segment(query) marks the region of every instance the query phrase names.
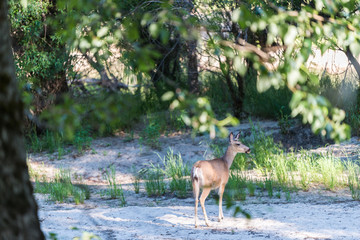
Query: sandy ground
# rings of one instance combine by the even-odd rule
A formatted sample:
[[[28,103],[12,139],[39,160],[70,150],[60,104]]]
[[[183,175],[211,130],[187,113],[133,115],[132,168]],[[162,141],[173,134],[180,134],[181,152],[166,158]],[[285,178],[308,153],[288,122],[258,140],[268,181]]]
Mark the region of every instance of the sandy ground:
[[[212,223],[211,227],[205,227],[200,207],[199,212],[200,227],[194,229],[194,210],[192,198],[178,199],[167,196],[159,198],[147,198],[142,186],[140,194],[135,194],[132,187],[134,169],[147,168],[150,163],[157,164],[163,164],[158,154],[163,157],[171,146],[175,154],[180,152],[185,162],[191,164],[198,160],[211,157],[208,136],[203,136],[191,139],[188,134],[179,134],[160,137],[162,150],[156,152],[140,145],[136,139],[130,142],[123,136],[99,139],[92,142],[91,149],[80,155],[73,149],[69,148],[66,153],[61,159],[57,159],[57,154],[30,154],[28,160],[31,168],[40,174],[52,177],[55,171],[61,168],[70,168],[72,172],[82,183],[90,185],[92,191],[91,198],[81,205],[76,205],[70,202],[61,204],[48,201],[46,195],[35,194],[39,207],[39,215],[42,229],[47,236],[51,233],[57,234],[58,239],[70,239],[81,235],[84,231],[93,233],[103,239],[335,239],[360,239],[360,211],[359,202],[353,201],[347,190],[332,192],[320,190],[292,193],[290,202],[283,195],[280,199],[264,197],[249,197],[246,201],[241,203],[242,208],[251,213],[252,219],[248,220],[240,214],[234,218],[232,209],[224,211],[225,219],[221,223],[217,222],[218,207],[213,199],[207,199],[206,206],[209,218]],[[108,166],[115,166],[117,173],[117,181],[122,184],[127,202],[127,207],[120,207],[119,200],[111,200],[105,198],[98,193],[107,185],[102,175]],[[341,156],[345,155],[357,158],[360,151],[360,143],[357,138],[352,138],[349,142],[339,145],[332,145],[315,150],[321,152],[332,152]],[[260,126],[265,129],[271,134],[279,131],[276,122],[268,121],[263,121]],[[249,129],[250,125],[246,123],[229,130],[233,131]],[[75,226],[77,230],[70,229]]]

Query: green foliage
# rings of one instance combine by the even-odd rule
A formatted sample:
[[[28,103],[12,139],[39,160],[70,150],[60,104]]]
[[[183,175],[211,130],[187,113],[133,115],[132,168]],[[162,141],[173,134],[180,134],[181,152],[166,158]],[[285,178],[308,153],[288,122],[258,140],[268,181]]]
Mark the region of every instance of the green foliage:
[[[272,171],[276,177],[276,179],[279,185],[284,186],[288,186],[290,182],[290,178],[289,174],[291,170],[289,167],[289,159],[284,158],[284,156],[280,155],[276,156],[275,156],[271,159],[270,163],[272,170]]]
[[[60,169],[55,175],[54,179],[48,181],[44,176],[40,178],[38,174],[30,173],[30,177],[33,177],[35,180],[35,184],[34,191],[40,193],[45,194],[49,194],[49,200],[56,201],[61,203],[65,201],[72,196],[75,204],[80,204],[84,203],[84,200],[90,198],[90,191],[86,185],[73,185],[71,178],[70,170]]]
[[[283,134],[289,134],[291,126],[291,123],[289,117],[290,119],[290,115],[284,114],[282,110],[280,110],[280,116],[278,122],[278,124],[280,128],[280,132]]]
[[[209,145],[210,150],[212,151],[212,155],[216,158],[220,158],[224,156],[226,150],[225,148],[227,147],[228,143],[225,141],[217,141],[215,138]]]
[[[133,183],[134,191],[136,194],[139,194],[140,190],[140,178],[137,176],[136,176]]]
[[[106,170],[104,175],[104,179],[108,182],[109,186],[105,193],[107,195],[112,199],[119,199],[120,201],[120,206],[122,206],[122,207],[126,205],[126,202],[123,190],[121,184],[118,184],[116,180],[116,170],[114,166],[111,166],[110,168]]]
[[[358,104],[355,106],[354,106],[347,111],[346,114],[347,115],[345,119],[351,127],[352,133],[352,135],[356,135],[359,136],[360,134],[360,109],[358,105]]]
[[[320,133],[324,136],[327,136],[337,141],[347,139],[350,135],[350,128],[348,125],[340,123],[345,119],[345,111],[335,108],[333,108],[329,113],[330,104],[328,100],[321,96],[301,91],[297,91],[294,95],[289,106],[293,109],[292,116],[296,116],[300,113],[303,117],[303,123],[312,123],[312,131],[316,133]],[[330,120],[328,115],[330,115],[332,119]]]
[[[317,160],[318,168],[319,166],[319,171],[322,175],[322,181],[326,188],[330,190],[334,190],[335,188],[336,187],[340,186],[343,182],[342,177],[341,179],[344,168],[343,164],[340,160],[330,156],[322,156]]]
[[[78,152],[82,153],[85,150],[90,149],[92,139],[90,136],[90,132],[88,129],[84,128],[81,129],[75,133],[75,136],[73,140],[73,143],[76,147],[78,151]]]
[[[259,92],[257,88],[257,76],[252,73],[248,73],[245,78],[246,84],[244,100],[244,109],[245,111],[257,116],[269,118],[279,118],[281,110],[284,115],[289,115],[291,112],[289,105],[292,96],[292,92],[287,88],[283,87],[278,89],[271,87],[267,91],[263,92]]]
[[[244,199],[246,195],[246,186],[250,197],[259,189],[259,193],[262,197],[262,191],[266,190],[269,197],[276,197],[281,198],[282,192],[287,200],[291,200],[291,193],[298,190],[297,186],[300,186],[302,190],[307,191],[312,187],[321,184],[325,189],[334,191],[338,188],[348,185],[355,199],[358,192],[358,172],[359,168],[357,164],[351,164],[329,154],[316,154],[304,150],[297,152],[285,152],[280,145],[275,144],[271,136],[266,136],[262,130],[258,127],[252,126],[252,136],[244,143],[252,149],[251,154],[245,155],[240,155],[242,159],[235,159],[234,163],[232,166],[228,186],[230,193],[230,199],[237,200]],[[256,180],[250,180],[246,178],[246,174],[251,174]],[[248,163],[253,161],[253,165]],[[257,173],[261,174],[259,177]]]
[[[16,73],[19,79],[31,85],[33,89],[40,87],[41,81],[49,81],[45,78],[51,78],[64,71],[64,63],[68,62],[69,54],[64,50],[63,41],[58,35],[54,33],[48,25],[50,20],[45,18],[50,14],[49,9],[51,5],[48,0],[37,1],[35,0],[28,0],[28,4],[26,8],[16,1],[10,0],[9,3],[9,13],[12,31],[12,37],[16,40],[15,45],[15,61],[17,69]]]
[[[227,113],[231,111],[231,104],[232,100],[230,95],[229,90],[224,81],[223,78],[218,75],[211,73],[204,72],[200,74],[199,79],[202,84],[202,89],[201,94],[209,100],[212,107],[217,116],[225,117]],[[245,88],[248,89],[248,83]]]
[[[360,199],[360,179],[359,181],[360,173],[360,169],[358,163],[353,163],[352,161],[348,161],[346,164],[346,167],[348,171],[348,182],[349,188],[351,192],[351,195],[353,199],[359,201]]]
[[[310,5],[305,8],[293,3],[265,4],[261,2],[243,2],[239,4],[227,1],[207,3],[197,2],[194,6],[195,10],[202,10],[203,14],[192,15],[186,5],[172,1],[154,2],[145,5],[140,1],[127,0],[122,2],[106,0],[100,4],[90,1],[58,1],[56,6],[49,7],[48,1],[30,1],[26,9],[14,1],[10,1],[11,9],[10,13],[13,24],[12,32],[29,54],[18,54],[20,77],[35,82],[34,78],[44,80],[56,75],[56,79],[63,82],[69,77],[68,62],[70,48],[93,58],[92,67],[100,73],[108,72],[106,62],[111,55],[110,46],[120,49],[120,58],[126,69],[130,69],[139,84],[148,83],[156,89],[157,105],[163,92],[171,90],[172,94],[165,94],[163,100],[172,100],[171,109],[178,109],[185,124],[192,127],[196,132],[209,132],[213,139],[217,132],[226,135],[224,125],[237,123],[235,119],[229,116],[221,122],[217,120],[210,103],[229,102],[229,94],[220,94],[224,88],[206,90],[210,98],[196,96],[186,93],[189,84],[184,84],[185,77],[181,76],[185,71],[181,46],[187,41],[200,39],[197,29],[201,27],[213,33],[208,39],[205,52],[218,61],[215,65],[220,67],[215,71],[221,75],[227,74],[252,79],[246,82],[245,106],[253,111],[265,106],[260,112],[265,115],[278,115],[281,108],[286,108],[284,114],[288,115],[289,97],[293,94],[290,104],[292,116],[302,115],[304,123],[310,123],[314,132],[330,137],[337,141],[347,139],[350,135],[349,127],[343,123],[345,115],[343,111],[333,107],[326,99],[311,92],[309,86],[319,82],[319,77],[308,69],[306,63],[314,48],[324,51],[333,48],[349,49],[355,56],[360,51],[358,28],[359,14],[347,14],[356,10],[356,5],[347,1],[332,1],[325,6],[321,1],[316,1],[315,8]],[[130,119],[128,123],[134,122],[132,117],[119,117],[119,113],[125,115],[135,109],[130,103],[138,103],[142,101],[127,101],[120,109],[111,104],[116,97],[112,96],[97,104],[90,104],[90,111],[83,111],[65,99],[65,108],[51,111],[47,116],[53,116],[54,122],[66,136],[83,123],[78,116],[83,114],[87,117],[94,112],[94,125],[98,125],[101,131],[105,130],[105,125],[111,121],[112,129],[116,124],[114,119]],[[229,22],[241,32],[254,39],[245,44],[236,44],[237,36],[226,36],[221,33],[222,22]],[[275,45],[280,46],[279,57],[271,56],[257,48],[257,43],[263,47]],[[46,21],[46,28],[42,15],[55,15],[56,21]],[[214,111],[226,115],[221,109],[228,109],[229,106],[219,104]],[[256,91],[264,92],[270,90],[269,95],[278,94],[278,97],[268,98],[265,93],[258,95]],[[145,87],[139,87],[138,97],[143,97]],[[223,14],[223,9],[236,9],[228,14]],[[218,82],[223,85],[220,80],[208,80],[209,84]],[[242,82],[232,84],[240,88]],[[69,48],[65,48],[65,41],[69,44]],[[36,91],[37,87],[31,87],[32,91]],[[33,61],[36,54],[38,62]],[[23,27],[25,34],[20,33]],[[44,34],[44,29],[50,30]]]
[[[38,135],[34,130],[27,134],[26,140],[27,146],[28,151],[33,152],[38,152],[47,151],[51,153],[57,151],[59,159],[66,153],[64,149],[67,144],[70,144],[75,146],[79,153],[83,153],[84,150],[90,149],[91,144],[92,140],[91,134],[88,128],[81,128],[76,131],[72,140],[68,140],[63,134],[55,131],[45,130],[45,133]]]
[[[34,152],[41,152],[46,150],[50,152],[54,152],[57,148],[58,149],[62,148],[63,144],[63,139],[60,134],[50,131],[46,130],[44,134],[40,136],[36,134],[35,130],[29,132],[26,137],[26,144],[29,151]]]
[[[262,171],[266,172],[267,169],[271,169],[271,160],[273,156],[277,154],[281,154],[282,152],[279,145],[275,143],[274,142],[273,138],[271,136],[267,136],[263,130],[258,126],[252,125],[251,131],[251,135],[254,139],[250,142],[245,144],[250,147],[251,150],[254,155],[254,164],[256,168]]]
[[[269,178],[267,177],[265,180],[265,184],[264,184],[266,189],[268,193],[268,197],[271,198],[273,197],[273,182],[271,174]]]
[[[141,107],[142,103],[140,94],[138,93],[133,94],[129,93],[108,93],[104,91],[97,95],[90,97],[86,97],[80,100],[81,105],[85,112],[87,113],[82,120],[84,122],[90,126],[96,132],[101,135],[106,131],[111,133],[116,130],[121,130],[130,128],[135,123],[140,119],[141,113]]]
[[[255,196],[256,184],[252,181],[249,180],[247,183],[247,187],[250,198],[251,197]]]
[[[190,174],[190,169],[188,165],[183,162],[180,152],[176,155],[174,155],[173,150],[170,148],[167,153],[165,157],[164,155],[163,161],[164,167],[164,172],[167,176],[171,178],[170,185],[169,184],[170,190],[170,191],[174,193],[176,197],[180,198],[184,198],[187,197],[189,192],[191,188],[191,183],[189,178],[188,177]],[[159,158],[161,159],[160,155]]]
[[[154,167],[152,168],[147,170],[147,171],[144,176],[145,184],[145,189],[149,197],[157,196],[161,196],[165,194],[166,186],[164,179],[163,173],[159,167]]]
[[[228,183],[226,189],[224,190],[229,192],[226,194],[234,200],[238,200],[242,201],[246,200],[246,196],[247,180],[245,175],[239,171],[232,171],[230,174]]]
[[[315,164],[314,165],[315,161],[312,156],[312,155],[305,153],[307,152],[302,152],[301,155],[296,163],[297,167],[296,168],[298,169],[300,177],[300,184],[303,191],[307,191],[309,190],[312,179],[313,173],[315,170],[316,165]]]
[[[193,135],[199,132],[201,133],[206,132],[210,132],[210,138],[215,138],[217,130],[218,130],[221,136],[227,136],[228,131],[224,126],[229,124],[236,125],[238,122],[238,120],[230,115],[226,118],[220,121],[214,118],[214,113],[208,99],[204,97],[197,97],[193,95],[186,92],[177,91],[176,93],[169,91],[162,96],[163,101],[167,101],[172,100],[170,107],[171,110],[179,110],[182,114],[182,119],[187,126],[191,126],[193,130]]]
[[[242,171],[244,171],[248,170],[249,167],[251,167],[251,163],[249,157],[244,154],[237,154],[234,159],[233,163],[231,167],[231,169],[238,169]]]
[[[140,140],[139,138],[140,143],[150,147],[154,149],[160,149],[161,147],[159,139],[161,134],[160,131],[160,127],[158,123],[156,122],[149,122],[149,123],[145,128],[140,134]]]

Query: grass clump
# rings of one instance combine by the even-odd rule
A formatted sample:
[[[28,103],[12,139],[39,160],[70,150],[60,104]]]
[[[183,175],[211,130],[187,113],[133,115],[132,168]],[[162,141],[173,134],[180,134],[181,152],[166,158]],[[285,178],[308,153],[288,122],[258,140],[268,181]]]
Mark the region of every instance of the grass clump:
[[[164,179],[164,175],[162,170],[158,167],[151,167],[144,175],[145,185],[145,189],[149,197],[160,196],[161,196],[165,194],[166,186]]]
[[[108,183],[108,188],[105,193],[107,195],[112,199],[118,199],[120,200],[120,204],[121,206],[125,206],[126,204],[126,202],[123,190],[121,184],[118,184],[116,180],[116,171],[114,166],[111,166],[110,168],[105,171],[104,178]]]
[[[76,204],[80,204],[84,203],[84,200],[90,198],[90,191],[86,185],[74,185],[71,180],[71,175],[70,170],[66,169],[60,169],[55,175],[54,179],[48,181],[45,176],[39,177],[39,175],[32,170],[30,173],[30,176],[35,179],[34,192],[45,194],[49,194],[49,198],[50,200],[62,203],[69,199],[71,196]]]
[[[39,135],[36,132],[34,128],[33,130],[29,132],[26,136],[26,145],[28,150],[32,152],[38,152],[47,151],[51,153],[57,150],[61,153],[64,146],[64,139],[62,135],[60,133],[51,131],[50,130],[46,130],[43,134]]]
[[[86,128],[83,128],[75,132],[75,137],[74,135],[73,143],[78,151],[78,152],[82,154],[84,151],[85,150],[90,149],[93,138],[90,136],[90,130]]]
[[[81,155],[85,150],[90,149],[91,144],[93,139],[92,140],[91,133],[89,128],[81,128],[76,130],[73,139],[66,139],[63,133],[49,130],[45,130],[44,134],[37,134],[35,130],[29,132],[26,137],[26,144],[28,151],[33,152],[38,152],[47,151],[50,153],[57,151],[59,160],[65,153],[64,149],[66,145],[74,145],[78,151]]]
[[[353,199],[359,201],[360,199],[360,179],[359,181],[360,173],[360,169],[358,164],[350,161],[349,160],[346,164],[346,165],[348,172],[348,185],[351,192],[351,195]]]
[[[229,191],[227,195],[231,197],[232,198],[230,199],[243,201],[246,200],[247,189],[248,185],[248,181],[246,176],[244,172],[238,170],[234,171],[231,171],[230,174],[228,183],[225,189],[225,191]]]
[[[162,160],[163,160],[164,168],[164,172],[167,176],[171,178],[169,186],[170,187],[170,191],[174,193],[176,197],[180,198],[184,198],[187,197],[189,190],[190,192],[191,187],[191,183],[189,178],[188,177],[190,174],[190,169],[188,165],[184,163],[180,153],[176,155],[174,154],[172,149],[170,148],[167,153]],[[160,155],[159,158],[161,159]]]
[[[344,167],[341,161],[338,159],[331,156],[325,156],[323,155],[317,160],[318,170],[322,177],[322,182],[328,190],[335,190],[335,188],[341,185],[343,181],[342,180],[341,175],[342,177],[344,171]]]
[[[161,149],[161,147],[159,139],[161,134],[160,133],[160,126],[158,123],[154,122],[150,122],[140,134],[140,143],[150,147],[150,148],[155,149]]]

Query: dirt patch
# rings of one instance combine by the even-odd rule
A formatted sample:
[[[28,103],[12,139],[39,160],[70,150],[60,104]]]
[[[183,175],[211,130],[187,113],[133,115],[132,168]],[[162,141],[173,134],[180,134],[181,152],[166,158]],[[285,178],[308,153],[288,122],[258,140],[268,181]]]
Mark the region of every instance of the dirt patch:
[[[80,236],[83,231],[91,232],[99,236],[103,239],[360,239],[360,210],[358,202],[352,201],[349,191],[345,190],[334,192],[314,189],[310,192],[302,192],[292,193],[289,201],[284,198],[250,197],[240,205],[251,214],[252,219],[248,220],[241,215],[234,218],[231,210],[225,211],[225,221],[217,223],[218,208],[214,199],[208,199],[206,203],[208,215],[212,223],[212,227],[204,227],[203,216],[200,209],[199,215],[201,227],[194,229],[193,208],[193,198],[178,199],[168,196],[157,198],[147,198],[142,185],[139,195],[134,193],[132,182],[134,181],[133,171],[146,167],[150,164],[162,164],[162,160],[159,156],[163,157],[170,147],[176,153],[180,152],[184,161],[190,165],[198,160],[210,158],[212,154],[210,150],[208,136],[202,136],[192,139],[189,132],[161,137],[160,142],[163,149],[155,152],[140,144],[136,138],[130,141],[123,136],[104,138],[92,141],[91,149],[80,155],[70,148],[66,150],[67,154],[58,159],[56,154],[29,154],[29,164],[33,170],[48,177],[53,177],[55,172],[61,168],[70,168],[81,182],[90,186],[92,191],[91,198],[81,205],[70,203],[56,204],[47,200],[47,195],[36,194],[41,222],[41,226],[46,235],[52,232],[57,234],[58,239],[71,239],[76,236]],[[117,172],[116,179],[122,184],[127,202],[127,207],[120,207],[120,201],[107,199],[99,194],[99,190],[105,188],[106,182],[103,178],[104,170],[110,166],[114,166]],[[308,133],[302,129],[294,129],[296,133],[302,132],[302,141],[296,135],[288,135],[287,139],[280,136],[279,129],[275,121],[262,121],[259,125],[276,139],[293,147],[292,142],[297,143],[293,137],[302,143],[309,141],[309,145],[314,144],[314,136],[305,137]],[[356,137],[340,145],[332,145],[312,150],[318,152],[331,152],[339,157],[350,156],[354,159],[358,159],[360,143]],[[251,125],[246,122],[229,130],[234,131],[242,130],[245,135],[250,132]],[[70,230],[75,226],[80,230]]]

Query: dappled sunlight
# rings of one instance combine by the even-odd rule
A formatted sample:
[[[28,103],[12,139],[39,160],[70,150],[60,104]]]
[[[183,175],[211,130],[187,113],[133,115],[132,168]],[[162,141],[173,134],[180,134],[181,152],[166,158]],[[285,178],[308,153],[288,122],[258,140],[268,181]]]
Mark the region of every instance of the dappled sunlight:
[[[330,74],[343,74],[349,66],[349,61],[344,51],[336,50],[331,50],[331,49],[326,51],[322,55],[320,49],[312,49],[313,53],[309,58],[307,62],[307,64],[308,68],[317,72],[327,71]]]

